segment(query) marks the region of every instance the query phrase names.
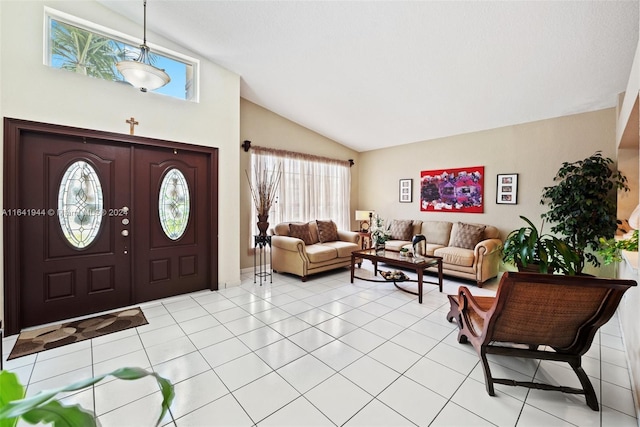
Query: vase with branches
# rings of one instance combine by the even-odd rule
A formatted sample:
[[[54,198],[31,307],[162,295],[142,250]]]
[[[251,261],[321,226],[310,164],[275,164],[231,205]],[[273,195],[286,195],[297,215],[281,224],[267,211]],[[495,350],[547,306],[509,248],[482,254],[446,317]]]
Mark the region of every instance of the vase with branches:
[[[258,219],[257,225],[260,232],[260,237],[265,237],[269,224],[268,219],[269,213],[276,198],[278,189],[282,175],[282,164],[278,163],[272,167],[267,167],[259,162],[254,165],[252,180],[250,174],[245,170],[249,184],[254,204],[256,208]]]

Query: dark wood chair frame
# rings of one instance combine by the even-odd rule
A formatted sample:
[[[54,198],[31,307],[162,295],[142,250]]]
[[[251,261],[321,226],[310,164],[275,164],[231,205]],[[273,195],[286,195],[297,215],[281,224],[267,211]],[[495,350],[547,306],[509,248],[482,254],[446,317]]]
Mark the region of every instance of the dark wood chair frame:
[[[636,286],[636,281],[607,279],[590,276],[571,276],[509,272],[502,275],[496,297],[474,297],[466,286],[459,287],[458,295],[449,295],[451,309],[447,316],[449,322],[456,320],[459,328],[458,341],[462,343],[471,342],[482,362],[487,393],[491,396],[495,396],[494,383],[585,395],[587,405],[596,412],[600,409],[595,391],[581,364],[581,358],[590,348],[597,330],[613,316],[624,293],[632,286]],[[488,354],[567,362],[579,379],[582,389],[535,382],[522,382],[511,379],[493,378],[487,358]]]

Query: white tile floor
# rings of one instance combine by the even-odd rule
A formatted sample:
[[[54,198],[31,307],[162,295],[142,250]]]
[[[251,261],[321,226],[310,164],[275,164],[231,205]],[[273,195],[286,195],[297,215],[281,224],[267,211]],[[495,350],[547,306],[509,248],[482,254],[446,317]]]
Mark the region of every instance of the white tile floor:
[[[29,395],[128,365],[152,369],[174,382],[176,398],[162,425],[181,426],[598,426],[638,426],[617,317],[602,328],[582,362],[598,394],[601,412],[591,411],[580,396],[497,385],[495,398],[486,394],[481,366],[472,346],[457,343],[457,327],[444,319],[448,309],[447,293],[455,293],[460,284],[468,285],[474,294],[494,294],[496,281],[480,289],[466,283],[446,278],[442,295],[435,286],[426,285],[423,305],[418,304],[417,297],[395,289],[392,284],[358,280],[350,285],[347,269],[309,278],[305,284],[293,276],[274,274],[273,284],[254,285],[252,273],[243,275],[243,285],[214,292],[205,291],[141,305],[149,321],[148,325],[6,362],[5,368],[18,373]],[[160,395],[152,379],[129,382],[116,380],[100,383],[92,389],[65,398],[94,410],[103,426],[152,426],[159,413]],[[493,357],[491,361],[494,374],[525,380],[537,379],[578,387],[578,381],[568,365]],[[4,338],[5,361],[17,336]]]

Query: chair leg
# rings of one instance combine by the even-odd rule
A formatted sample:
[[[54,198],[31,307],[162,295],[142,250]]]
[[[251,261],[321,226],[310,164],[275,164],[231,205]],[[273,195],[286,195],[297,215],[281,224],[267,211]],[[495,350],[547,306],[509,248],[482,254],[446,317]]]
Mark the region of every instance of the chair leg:
[[[457,300],[457,296],[449,295],[448,297],[450,304],[450,310],[447,315],[446,318],[450,324],[453,320],[455,318],[459,328],[461,328],[461,323],[459,317],[460,313],[459,312],[459,305]]]
[[[488,362],[486,352],[483,346],[478,353],[482,362],[485,379],[485,383],[487,392],[491,397],[495,395],[493,380]]]
[[[464,344],[468,343],[468,339],[463,330],[460,330],[458,334],[458,341],[460,344]]]
[[[599,406],[596,394],[592,384],[587,375],[581,366],[581,362],[579,358],[577,361],[570,361],[569,363],[572,368],[576,374],[580,382],[585,393],[586,403],[591,409],[595,411],[599,411]]]

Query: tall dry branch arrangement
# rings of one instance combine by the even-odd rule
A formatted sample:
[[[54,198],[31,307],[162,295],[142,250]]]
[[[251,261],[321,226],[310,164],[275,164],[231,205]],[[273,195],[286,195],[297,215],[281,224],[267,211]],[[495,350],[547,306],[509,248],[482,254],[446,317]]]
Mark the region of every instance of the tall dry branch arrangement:
[[[282,166],[279,162],[274,169],[268,169],[257,165],[254,169],[254,179],[252,182],[251,178],[246,170],[245,171],[249,184],[258,215],[263,215],[268,214],[275,200],[277,191],[282,175]]]

